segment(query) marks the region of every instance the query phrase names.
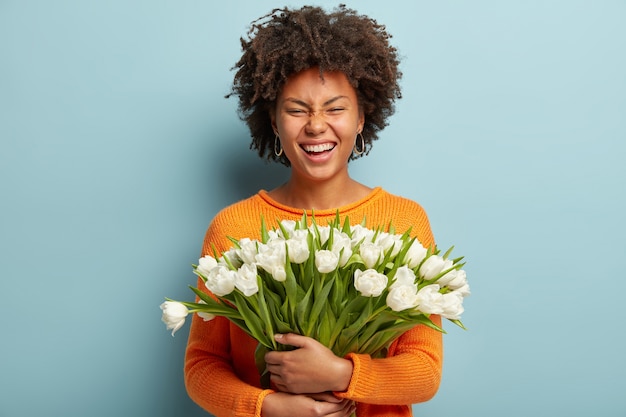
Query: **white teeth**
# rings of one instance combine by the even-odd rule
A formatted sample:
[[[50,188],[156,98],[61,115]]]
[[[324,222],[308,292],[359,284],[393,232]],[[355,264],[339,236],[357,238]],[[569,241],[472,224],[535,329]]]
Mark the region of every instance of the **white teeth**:
[[[325,151],[332,150],[333,149],[335,145],[330,143],[325,143],[327,144],[311,145],[303,145],[303,149],[307,152],[312,153],[317,153]]]

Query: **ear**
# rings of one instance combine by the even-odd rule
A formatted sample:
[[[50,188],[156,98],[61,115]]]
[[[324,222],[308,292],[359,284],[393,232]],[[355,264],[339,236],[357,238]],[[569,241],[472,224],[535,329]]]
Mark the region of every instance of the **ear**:
[[[357,130],[360,134],[363,130],[365,120],[365,118],[364,114],[362,110],[359,111],[359,116],[357,126]]]

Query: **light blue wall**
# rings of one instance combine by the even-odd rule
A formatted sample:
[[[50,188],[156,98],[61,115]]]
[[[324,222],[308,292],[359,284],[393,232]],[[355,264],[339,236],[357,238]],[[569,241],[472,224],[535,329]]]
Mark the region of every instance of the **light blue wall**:
[[[265,166],[248,148],[248,133],[236,117],[234,100],[225,100],[242,36],[251,20],[284,3],[272,1],[70,1],[0,0],[0,417],[204,416],[186,396],[182,379],[182,361],[188,326],[172,338],[159,320],[162,297],[191,297],[186,285],[195,282],[189,266],[198,256],[205,228],[218,209],[261,188],[271,188],[283,180],[285,169]],[[423,203],[440,246],[456,245],[455,253],[466,255],[473,294],[466,303],[467,332],[448,326],[444,375],[440,392],[432,402],[415,406],[415,414],[424,417],[626,416],[626,340],[624,335],[626,170],[626,3],[622,1],[362,1],[347,4],[386,23],[404,59],[404,96],[393,119],[369,157],[352,165],[353,176],[370,185],[380,185]]]

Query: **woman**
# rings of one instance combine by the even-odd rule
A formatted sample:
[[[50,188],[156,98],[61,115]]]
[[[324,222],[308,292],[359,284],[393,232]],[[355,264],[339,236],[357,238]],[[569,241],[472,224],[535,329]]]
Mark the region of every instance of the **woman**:
[[[365,155],[393,112],[395,99],[400,98],[398,59],[385,28],[374,21],[342,6],[330,12],[309,6],[294,10],[277,10],[253,23],[249,39],[242,39],[243,55],[238,63],[232,93],[238,96],[240,113],[249,126],[253,139],[251,147],[262,156],[290,166],[291,175],[286,183],[268,192],[264,190],[223,210],[213,219],[205,237],[203,255],[212,253],[214,247],[221,253],[233,245],[228,238],[259,238],[259,218],[300,220],[303,210],[314,210],[318,224],[334,218],[337,212],[358,222],[365,218],[369,228],[393,221],[397,232],[409,230],[427,247],[435,245],[426,214],[417,203],[359,183],[349,176],[348,161]],[[373,359],[367,355],[352,354],[342,359],[313,339],[293,334],[276,336],[280,343],[299,347],[289,352],[270,352],[265,356],[273,389],[262,389],[254,360],[256,342],[222,316],[206,322],[194,315],[186,355],[185,376],[189,394],[199,405],[217,416],[347,416],[356,410],[357,416],[411,416],[411,404],[428,400],[436,393],[440,382],[442,359],[442,338],[440,333],[425,326],[416,326],[391,344],[387,358]],[[430,316],[436,324],[441,325],[439,316]]]

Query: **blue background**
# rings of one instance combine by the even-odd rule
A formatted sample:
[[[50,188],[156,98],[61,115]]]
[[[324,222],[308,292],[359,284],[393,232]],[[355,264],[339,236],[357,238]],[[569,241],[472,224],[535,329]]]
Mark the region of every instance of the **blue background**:
[[[225,100],[233,74],[230,70],[240,53],[239,41],[249,22],[283,3],[274,1],[69,1],[1,0],[0,11],[0,416],[205,416],[185,395],[182,370],[188,325],[172,338],[161,323],[159,305],[164,297],[191,298],[187,285],[196,283],[189,264],[196,261],[207,224],[219,209],[262,188],[270,189],[284,181],[287,170],[261,162],[249,148],[249,134],[235,114],[235,99]],[[468,332],[448,325],[443,381],[436,399],[413,407],[417,416],[626,416],[626,339],[624,334],[626,170],[626,1],[385,1],[361,0],[348,5],[385,23],[403,57],[403,100],[369,156],[352,164],[351,175],[370,186],[379,185],[420,202],[427,209],[438,244],[466,257],[472,292],[463,318]]]

